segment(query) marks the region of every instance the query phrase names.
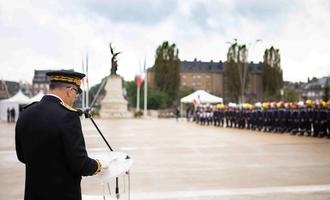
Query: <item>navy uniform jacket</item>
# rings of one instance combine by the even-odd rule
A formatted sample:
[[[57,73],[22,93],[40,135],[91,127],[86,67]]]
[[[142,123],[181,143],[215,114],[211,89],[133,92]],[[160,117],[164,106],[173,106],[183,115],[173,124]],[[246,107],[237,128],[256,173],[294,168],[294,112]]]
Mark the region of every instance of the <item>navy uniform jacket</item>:
[[[26,173],[25,182],[25,200],[39,199],[74,200],[81,199],[81,189],[80,187],[81,177],[91,175],[96,172],[98,166],[96,161],[88,157],[86,150],[79,117],[77,113],[66,108],[61,104],[59,99],[53,96],[45,95],[41,101],[30,106],[21,113],[17,122],[15,132],[16,151],[18,159],[25,164]]]

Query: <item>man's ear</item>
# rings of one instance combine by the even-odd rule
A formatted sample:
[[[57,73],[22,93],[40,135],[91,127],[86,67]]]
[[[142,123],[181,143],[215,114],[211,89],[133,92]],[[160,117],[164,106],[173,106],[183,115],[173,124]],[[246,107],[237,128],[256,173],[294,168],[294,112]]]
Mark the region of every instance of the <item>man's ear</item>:
[[[65,88],[65,93],[66,97],[70,97],[71,93],[70,95],[70,90],[72,89],[69,88]]]

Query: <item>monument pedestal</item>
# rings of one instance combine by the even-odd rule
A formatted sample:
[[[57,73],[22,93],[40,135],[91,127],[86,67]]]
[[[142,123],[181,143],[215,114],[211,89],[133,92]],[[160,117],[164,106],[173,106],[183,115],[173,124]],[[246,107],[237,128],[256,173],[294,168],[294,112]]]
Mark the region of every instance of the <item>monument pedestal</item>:
[[[112,75],[108,76],[107,81],[105,86],[105,90],[106,94],[104,98],[101,103],[100,117],[103,118],[125,118],[132,117],[132,114],[128,112],[128,104],[126,100],[124,98],[122,92],[122,79],[120,76],[116,75]]]

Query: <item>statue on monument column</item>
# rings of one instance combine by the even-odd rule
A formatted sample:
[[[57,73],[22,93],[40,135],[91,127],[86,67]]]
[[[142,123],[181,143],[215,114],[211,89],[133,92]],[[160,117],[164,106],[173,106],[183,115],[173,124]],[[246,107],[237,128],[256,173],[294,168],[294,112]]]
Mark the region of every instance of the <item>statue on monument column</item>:
[[[110,50],[112,55],[111,62],[111,71],[110,75],[117,75],[116,73],[118,65],[117,62],[117,55],[118,55],[122,52],[119,52],[115,53],[111,45],[111,43],[108,45],[110,46]]]

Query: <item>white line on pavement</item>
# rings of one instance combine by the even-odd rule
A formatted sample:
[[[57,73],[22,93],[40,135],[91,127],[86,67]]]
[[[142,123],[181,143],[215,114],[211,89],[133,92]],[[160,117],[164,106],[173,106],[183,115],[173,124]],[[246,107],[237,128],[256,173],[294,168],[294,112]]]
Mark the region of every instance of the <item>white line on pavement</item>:
[[[261,195],[281,193],[303,193],[326,192],[330,192],[330,185],[306,185],[302,186],[290,186],[268,187],[246,188],[223,189],[219,190],[213,190],[191,191],[185,191],[163,192],[137,193],[131,193],[131,199],[135,200],[146,199],[178,199],[185,198],[208,197],[234,196],[253,195]],[[83,195],[83,200],[102,199],[102,196],[94,195]]]

